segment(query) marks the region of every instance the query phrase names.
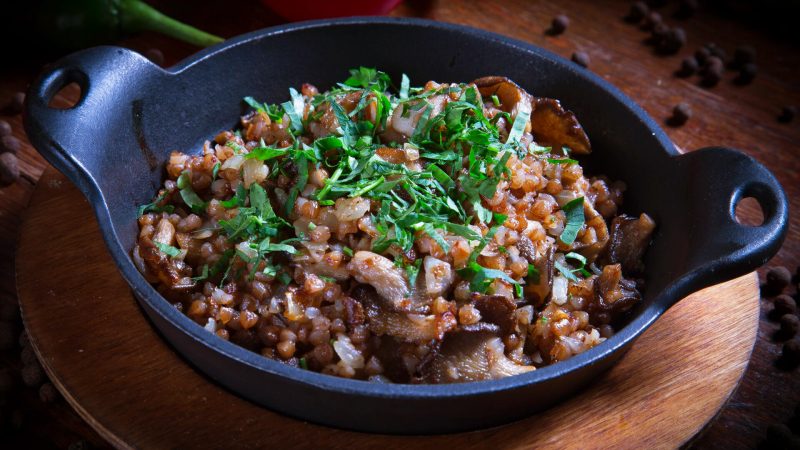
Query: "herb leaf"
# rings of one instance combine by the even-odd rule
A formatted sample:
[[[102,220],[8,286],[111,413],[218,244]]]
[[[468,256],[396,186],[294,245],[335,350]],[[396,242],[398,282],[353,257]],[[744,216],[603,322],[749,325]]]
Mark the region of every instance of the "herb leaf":
[[[565,204],[562,208],[566,216],[566,224],[560,236],[560,240],[567,245],[571,245],[576,238],[578,233],[585,222],[584,213],[584,197],[578,197]]]
[[[157,241],[153,241],[153,244],[163,253],[173,258],[180,254],[180,250],[177,248],[170,245],[161,243]]]

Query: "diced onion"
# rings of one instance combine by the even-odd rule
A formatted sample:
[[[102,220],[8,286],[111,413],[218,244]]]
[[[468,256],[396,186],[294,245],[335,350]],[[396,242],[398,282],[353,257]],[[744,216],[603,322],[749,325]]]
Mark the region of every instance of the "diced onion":
[[[353,345],[349,337],[341,333],[337,335],[337,339],[333,344],[334,350],[343,362],[348,366],[354,369],[359,369],[364,367],[364,357]]]
[[[553,278],[552,294],[552,298],[555,303],[559,305],[562,305],[566,303],[568,298],[568,280],[563,276],[559,274]]]

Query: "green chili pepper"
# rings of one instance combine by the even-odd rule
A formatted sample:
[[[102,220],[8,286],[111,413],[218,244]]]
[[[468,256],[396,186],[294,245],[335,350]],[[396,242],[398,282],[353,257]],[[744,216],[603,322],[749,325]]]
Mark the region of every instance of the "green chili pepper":
[[[44,0],[39,5],[36,21],[38,30],[37,38],[52,46],[63,49],[77,49],[116,41],[130,34],[143,31],[155,31],[198,46],[208,46],[224,41],[220,37],[204,32],[166,16],[155,9],[139,0]]]

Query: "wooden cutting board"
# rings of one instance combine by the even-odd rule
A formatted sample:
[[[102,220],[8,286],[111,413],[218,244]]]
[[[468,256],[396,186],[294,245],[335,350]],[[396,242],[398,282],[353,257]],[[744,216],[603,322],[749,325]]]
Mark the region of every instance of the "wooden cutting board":
[[[23,224],[17,256],[17,277],[20,303],[30,339],[52,381],[81,416],[114,446],[125,448],[432,448],[533,448],[674,448],[692,439],[719,411],[736,387],[747,365],[757,333],[759,304],[757,278],[754,273],[695,293],[677,304],[638,340],[621,362],[588,389],[549,410],[513,424],[477,432],[427,437],[384,436],[351,432],[310,424],[288,418],[235,396],[194,370],[161,339],[145,318],[107,252],[90,207],[73,185],[53,169],[48,167],[38,184]]]

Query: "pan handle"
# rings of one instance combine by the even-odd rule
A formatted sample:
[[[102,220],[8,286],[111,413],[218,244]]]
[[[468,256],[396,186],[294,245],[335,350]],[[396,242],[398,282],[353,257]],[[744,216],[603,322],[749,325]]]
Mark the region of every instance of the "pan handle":
[[[108,135],[103,131],[121,114],[131,113],[121,110],[133,94],[138,96],[137,90],[142,89],[152,77],[162,75],[163,71],[140,54],[121,47],[105,46],[89,49],[69,55],[47,67],[32,84],[26,97],[24,121],[26,132],[32,144],[49,162],[63,173],[87,195],[92,196],[92,176],[100,173],[103,158],[98,158],[96,153],[110,150],[97,141],[98,137]],[[51,108],[48,103],[63,88],[73,82],[77,83],[81,90],[80,98],[74,106],[64,109]]]
[[[786,235],[788,220],[788,202],[782,187],[772,173],[753,158],[739,151],[721,147],[709,147],[678,156],[676,160],[680,166],[686,188],[687,198],[675,200],[685,203],[688,211],[685,233],[688,244],[683,266],[677,279],[687,293],[743,275],[763,265],[778,251]],[[762,225],[752,226],[740,224],[735,217],[735,209],[740,200],[750,196],[759,202],[764,218]]]

